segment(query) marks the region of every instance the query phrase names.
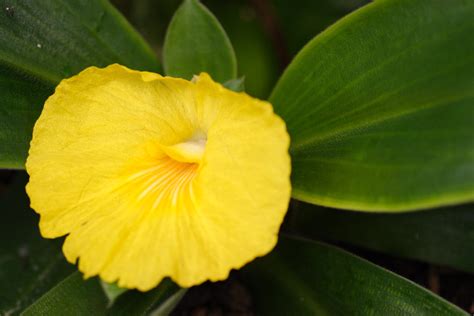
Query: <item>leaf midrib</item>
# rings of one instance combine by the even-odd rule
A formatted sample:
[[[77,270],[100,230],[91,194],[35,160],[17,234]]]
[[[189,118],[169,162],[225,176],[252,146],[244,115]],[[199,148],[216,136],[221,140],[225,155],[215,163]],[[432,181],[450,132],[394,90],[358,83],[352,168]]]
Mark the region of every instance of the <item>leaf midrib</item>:
[[[466,99],[474,97],[473,92],[469,92],[463,95],[450,96],[443,99],[438,99],[437,102],[428,102],[415,108],[402,111],[383,116],[380,116],[370,121],[343,127],[322,135],[318,135],[293,144],[290,150],[293,153],[299,152],[309,146],[328,141],[329,140],[341,135],[363,128],[368,128],[386,121],[393,120],[405,116],[409,116],[417,113],[418,112],[430,109]],[[395,94],[410,85],[406,85],[401,88],[386,94],[381,95],[371,103],[374,103],[385,97]],[[468,63],[462,63],[449,68],[448,70],[461,66]],[[429,76],[429,77],[413,81],[414,83],[425,80],[433,76]],[[362,107],[356,109],[359,110],[367,106],[367,104]],[[435,76],[440,75],[437,72]]]
[[[402,50],[397,54],[394,55],[380,63],[362,73],[348,82],[336,93],[322,102],[312,109],[311,113],[312,115],[317,114],[319,110],[323,109],[325,105],[330,104],[333,100],[337,100],[338,97],[355,86],[366,78],[375,73],[379,72],[387,66],[391,65],[395,62],[402,56],[406,55],[415,50],[419,50],[420,48],[440,42],[446,41],[448,39],[454,34],[462,33],[467,29],[472,28],[469,24],[468,27],[457,29],[452,32],[448,32],[441,34],[440,33],[436,39],[429,39],[421,41],[416,44]],[[310,92],[306,92],[304,95],[300,96],[300,100],[301,99]],[[298,103],[298,99],[294,102]]]
[[[361,16],[366,15],[377,7],[376,4],[380,7],[388,4],[390,1],[379,1],[376,3],[370,3],[358,10],[346,16],[330,27],[307,44],[296,57],[292,64],[301,64],[301,60],[307,57],[309,51],[313,50],[318,46],[320,50],[324,50],[325,46],[329,45],[330,41],[335,39],[330,36],[334,33],[338,33],[339,29],[343,29],[347,25],[355,21],[362,22]],[[345,91],[355,81],[359,81],[360,78],[366,76],[367,72],[371,72],[382,66],[390,62],[414,48],[419,48],[431,42],[435,42],[440,39],[446,39],[446,35],[455,34],[464,30],[463,28],[453,32],[442,33],[445,37],[443,38],[438,36],[438,39],[430,39],[419,42],[418,45],[413,45],[408,48],[403,50],[398,54],[393,56],[384,62],[373,67],[359,76],[353,79],[340,89]],[[280,78],[272,92],[270,99],[272,103],[279,86],[287,74],[288,68]],[[291,100],[295,103],[299,103],[297,101],[304,98],[310,91],[306,91],[305,93],[298,95],[298,100]],[[329,99],[332,99],[344,91],[340,91],[334,96],[323,102],[323,104],[328,102]],[[472,27],[470,24],[466,28]],[[294,71],[294,67],[290,70]],[[318,105],[319,109],[322,105]]]
[[[49,87],[53,87],[57,85],[57,83],[61,80],[59,76],[52,75],[33,65],[29,65],[20,63],[15,63],[1,58],[2,56],[0,54],[0,65],[15,72],[23,73],[40,80],[44,84]]]

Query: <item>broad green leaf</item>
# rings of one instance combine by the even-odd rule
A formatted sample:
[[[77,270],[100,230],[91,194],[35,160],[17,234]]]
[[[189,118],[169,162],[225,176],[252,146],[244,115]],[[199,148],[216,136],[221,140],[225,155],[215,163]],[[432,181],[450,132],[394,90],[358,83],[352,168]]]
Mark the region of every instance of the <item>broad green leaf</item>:
[[[201,72],[206,72],[210,74],[213,79],[222,83],[235,78],[237,68],[235,55],[231,44],[224,30],[217,19],[213,16],[211,12],[206,8],[197,0],[185,0],[176,12],[167,30],[163,51],[163,58],[164,68],[167,75],[189,79]]]
[[[2,218],[0,222],[0,315],[17,315],[24,309],[49,290],[58,282],[70,274],[74,270],[73,266],[67,263],[61,252],[60,242],[41,238],[38,230],[37,215],[28,206],[29,202],[24,189],[27,179],[25,173],[14,178],[14,182],[0,195],[0,213]]]
[[[410,281],[340,249],[325,244],[283,237],[274,251],[269,255],[253,263],[243,270],[246,284],[250,287],[257,315],[404,315],[468,315],[463,311],[439,297]]]
[[[0,168],[22,168],[26,157],[33,123],[39,114],[46,97],[51,94],[54,88],[61,79],[72,76],[90,65],[103,66],[114,63],[120,63],[135,69],[157,71],[159,66],[154,54],[140,37],[114,8],[105,0],[92,0],[72,1],[62,0],[40,1],[9,0],[1,2],[0,13]]]
[[[156,315],[168,315],[186,292],[186,289],[181,289],[169,279],[165,279],[153,290],[146,292],[140,292],[135,290],[127,292],[118,297],[108,313],[115,316],[121,315],[132,316],[138,316],[151,314]]]
[[[51,290],[24,311],[21,315],[25,316],[30,315],[34,316],[39,315],[92,315],[96,316],[106,315],[107,299],[101,287],[97,278],[95,278],[84,281],[82,274],[79,272],[75,272],[58,284]]]
[[[62,79],[75,74],[90,65],[105,66],[111,63],[120,63],[135,69],[146,70],[158,70],[158,65],[154,54],[120,14],[106,0],[86,0],[76,1],[60,0],[38,1],[11,0],[3,1],[0,19],[0,63],[22,71],[55,85]]]
[[[290,214],[285,229],[290,232],[304,237],[330,241],[339,241],[394,255],[452,267],[474,274],[474,205],[468,205],[417,212],[398,214],[378,214],[358,213],[324,208],[304,203],[297,203]]]
[[[285,120],[292,139],[291,152],[293,164],[292,179],[294,197],[311,203],[340,208],[375,211],[405,211],[474,200],[474,41],[470,40],[474,31],[474,2],[469,0],[438,1],[426,0],[378,0],[344,18],[312,40],[298,55],[290,65],[275,88],[270,99],[276,110]]]

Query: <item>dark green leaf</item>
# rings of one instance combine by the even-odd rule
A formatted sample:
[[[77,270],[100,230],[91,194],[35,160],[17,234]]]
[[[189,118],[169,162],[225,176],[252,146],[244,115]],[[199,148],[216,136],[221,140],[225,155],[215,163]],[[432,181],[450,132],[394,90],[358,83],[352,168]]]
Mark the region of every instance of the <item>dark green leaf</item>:
[[[150,313],[155,313],[152,315],[167,315],[181,299],[185,292],[185,289],[181,289],[175,284],[168,279],[166,279],[160,283],[160,285],[154,289],[148,292],[140,292],[135,290],[127,292],[118,297],[115,303],[109,311],[109,315],[119,316],[117,315],[136,316],[147,315]]]
[[[75,74],[90,65],[103,66],[114,63],[120,63],[135,69],[158,70],[159,66],[153,52],[115,9],[106,0],[93,0],[71,1],[62,0],[40,1],[0,0],[0,167],[15,168],[22,168],[26,156],[33,123],[38,116],[46,97],[51,94],[56,84],[62,79]]]
[[[90,279],[86,281],[83,280],[83,275],[79,272],[75,272],[52,289],[24,311],[22,315],[26,316],[30,315],[34,316],[39,315],[92,315],[96,316],[105,315],[107,304],[107,299],[101,287],[97,278]]]
[[[437,209],[423,212],[416,212],[400,214],[379,214],[357,213],[324,208],[300,202],[296,204],[289,216],[286,229],[294,233],[305,237],[333,241],[340,241],[397,256],[409,258],[452,267],[469,272],[474,274],[474,218],[473,205],[466,205],[448,208]]]
[[[61,253],[60,242],[41,238],[38,230],[37,215],[28,206],[29,202],[24,189],[27,179],[26,175],[22,174],[13,180],[16,182],[0,195],[0,211],[2,218],[0,222],[0,315],[17,315],[25,308],[50,289],[59,281],[71,273],[74,269],[73,265],[68,264]]]
[[[291,152],[293,161],[293,196],[307,202],[340,208],[381,211],[395,211],[419,209],[474,200],[474,41],[469,40],[474,32],[474,2],[469,0],[380,0],[372,3],[341,20],[318,36],[303,49],[288,68],[277,85],[270,99],[276,110],[286,121],[292,140]]]
[[[108,283],[104,281],[101,280],[100,283],[104,292],[107,297],[109,301],[109,305],[112,305],[118,297],[127,291],[127,290],[128,289],[119,287],[116,283]]]
[[[155,305],[153,310],[151,311],[150,316],[166,316],[172,313],[173,311],[187,292],[187,289],[180,289],[177,291],[166,299],[167,300],[162,300],[158,301]]]
[[[5,67],[0,64],[0,168],[23,168],[27,154],[34,124],[41,111],[44,100],[53,92],[53,88],[32,76],[19,74]]]
[[[263,26],[255,9],[248,1],[236,1],[206,0],[205,3],[209,10],[219,17],[219,21],[225,30],[235,51],[238,67],[238,73],[245,76],[245,91],[251,95],[263,99],[267,98],[276,81],[280,71],[275,50],[268,35]],[[131,22],[145,37],[150,44],[158,49],[162,47],[168,21],[181,3],[176,0],[113,0]],[[304,5],[308,5],[312,0],[306,0]],[[327,13],[320,11],[318,17]],[[333,15],[331,21],[337,18]],[[305,30],[306,37],[309,30]]]
[[[235,78],[237,69],[235,55],[231,44],[224,30],[217,19],[213,16],[211,12],[206,8],[197,0],[185,0],[175,14],[168,28],[164,45],[163,54],[163,61],[166,74],[172,76],[190,79],[201,72],[206,72],[210,74],[213,79],[222,83]]]
[[[41,1],[1,0],[0,29],[0,64],[8,65],[55,85],[62,79],[75,74],[90,65],[103,66],[113,63],[120,63],[135,69],[148,70],[157,70],[158,65],[154,54],[118,12],[106,0],[89,0],[75,1],[59,0]]]
[[[278,246],[271,254],[253,263],[244,270],[244,277],[251,290],[258,315],[394,315],[468,315],[461,310],[419,286],[388,271],[339,249],[325,244],[284,237],[280,239]]]

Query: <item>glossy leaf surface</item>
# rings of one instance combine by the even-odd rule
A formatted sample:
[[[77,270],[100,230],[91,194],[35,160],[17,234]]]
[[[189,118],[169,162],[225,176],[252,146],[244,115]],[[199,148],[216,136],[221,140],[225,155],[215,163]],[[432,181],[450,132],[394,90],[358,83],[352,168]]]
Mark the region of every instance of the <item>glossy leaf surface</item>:
[[[468,315],[461,310],[414,283],[340,249],[325,244],[290,238],[280,238],[279,244],[271,254],[253,263],[244,270],[245,282],[250,286],[258,315],[432,315]]]
[[[285,120],[292,139],[293,179],[293,197],[316,204],[339,208],[375,211],[407,211],[474,200],[474,41],[469,41],[474,31],[474,2],[467,0],[440,1],[422,0],[380,0],[372,3],[342,19],[311,41],[292,62],[278,83],[270,99],[276,110]]]
[[[40,1],[4,0],[2,4],[2,14],[0,14],[0,63],[25,72],[55,85],[62,79],[75,74],[90,65],[103,66],[113,63],[120,63],[139,70],[157,70],[158,65],[154,54],[120,14],[106,0],[94,0],[72,1],[62,0]]]
[[[165,71],[167,75],[184,78],[188,80],[202,72],[206,72],[210,74],[213,79],[222,83],[230,80],[235,79],[237,66],[235,55],[231,44],[224,30],[215,16],[197,0],[185,0],[175,14],[168,28],[164,45],[163,58]]]
[[[100,285],[99,280],[95,278],[84,281],[81,272],[76,272],[58,284],[51,290],[24,311],[21,315],[104,315],[107,307],[107,298]]]
[[[474,273],[474,208],[473,204],[431,210],[422,212],[415,212],[399,214],[380,214],[358,213],[325,208],[300,202],[296,204],[288,220],[286,230],[298,235],[313,239],[342,242],[393,255],[451,267],[468,272]]]

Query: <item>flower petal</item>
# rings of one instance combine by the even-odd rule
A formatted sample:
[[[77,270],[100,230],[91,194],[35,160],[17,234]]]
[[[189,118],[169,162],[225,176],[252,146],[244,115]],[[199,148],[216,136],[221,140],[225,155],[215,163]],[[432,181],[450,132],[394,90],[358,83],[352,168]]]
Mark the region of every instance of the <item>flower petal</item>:
[[[226,89],[212,81],[208,75],[202,73],[194,82],[130,70],[118,64],[102,69],[92,67],[71,78],[61,82],[54,95],[49,98],[35,127],[27,164],[30,181],[27,187],[32,207],[41,215],[40,228],[43,236],[52,238],[68,234],[63,249],[67,259],[74,264],[79,258],[79,268],[87,277],[97,275],[110,282],[118,280],[120,286],[148,291],[168,275],[184,288],[209,280],[224,280],[232,268],[238,268],[253,259],[270,251],[275,245],[279,228],[285,214],[290,195],[290,161],[288,153],[289,141],[284,122],[274,114],[270,104]]]

